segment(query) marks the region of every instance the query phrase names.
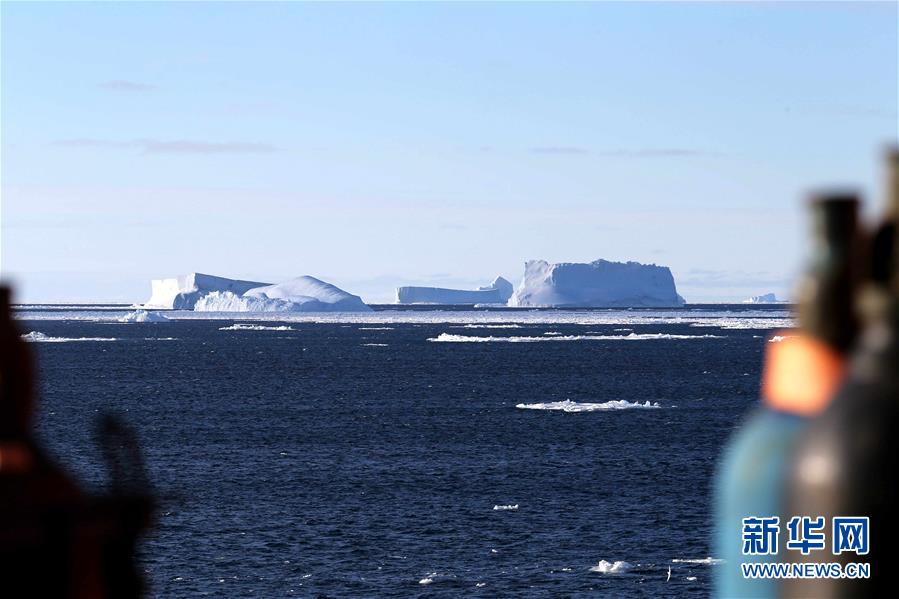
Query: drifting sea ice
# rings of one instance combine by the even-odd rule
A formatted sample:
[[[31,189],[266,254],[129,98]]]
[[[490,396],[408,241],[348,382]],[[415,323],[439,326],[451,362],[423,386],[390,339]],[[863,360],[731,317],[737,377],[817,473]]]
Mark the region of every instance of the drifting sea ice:
[[[495,342],[518,343],[544,342],[581,341],[630,341],[653,340],[682,340],[705,339],[721,339],[725,337],[717,335],[686,335],[659,333],[647,333],[641,334],[633,333],[626,335],[565,335],[551,334],[547,336],[471,336],[445,333],[441,333],[438,337],[427,339],[432,342]]]
[[[53,337],[37,331],[33,331],[21,336],[24,341],[31,342],[47,342],[51,343],[72,342],[87,342],[91,341],[96,342],[108,342],[117,341],[117,338],[87,337],[76,338],[58,337]]]
[[[117,320],[120,322],[126,323],[165,322],[170,322],[170,320],[165,316],[157,312],[153,312],[141,309],[129,313]]]
[[[626,572],[632,568],[632,564],[625,561],[621,561],[609,562],[605,560],[601,560],[596,566],[590,568],[590,572],[595,572],[603,574],[621,574]]]
[[[292,327],[284,325],[280,326],[275,326],[257,325],[242,323],[235,323],[233,325],[219,328],[220,331],[295,331]]]
[[[521,403],[514,406],[520,409],[543,410],[551,410],[569,412],[583,412],[616,410],[633,409],[651,409],[662,408],[657,402],[654,403],[647,400],[643,403],[635,402],[631,402],[624,400],[614,400],[602,403],[580,403],[569,400],[555,402],[527,404]]]

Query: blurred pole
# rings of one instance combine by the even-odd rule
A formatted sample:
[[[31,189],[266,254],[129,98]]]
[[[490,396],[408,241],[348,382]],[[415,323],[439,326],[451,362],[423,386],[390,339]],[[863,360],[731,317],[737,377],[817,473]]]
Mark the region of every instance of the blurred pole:
[[[789,558],[795,562],[870,563],[870,579],[828,578],[784,580],[781,589],[784,597],[899,597],[899,578],[891,569],[897,552],[899,511],[899,356],[899,252],[896,233],[899,222],[899,152],[892,150],[888,162],[888,198],[886,216],[869,243],[867,281],[859,295],[859,309],[864,322],[864,332],[850,362],[846,382],[826,412],[810,426],[799,445],[790,470],[785,518],[799,516],[826,517],[826,550],[803,555],[799,552],[790,552]],[[833,517],[868,517],[869,553],[862,555],[847,551],[834,556]]]

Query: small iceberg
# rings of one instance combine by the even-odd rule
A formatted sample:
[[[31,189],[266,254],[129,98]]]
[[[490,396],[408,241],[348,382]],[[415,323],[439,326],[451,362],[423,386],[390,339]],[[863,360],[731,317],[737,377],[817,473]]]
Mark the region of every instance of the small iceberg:
[[[621,561],[609,562],[605,560],[601,560],[598,564],[590,569],[591,572],[595,572],[603,574],[621,574],[630,570],[633,566],[629,562]]]
[[[127,323],[145,323],[150,322],[154,323],[163,322],[170,322],[170,319],[163,315],[157,312],[153,312],[142,309],[137,310],[129,313],[118,319],[118,322]]]

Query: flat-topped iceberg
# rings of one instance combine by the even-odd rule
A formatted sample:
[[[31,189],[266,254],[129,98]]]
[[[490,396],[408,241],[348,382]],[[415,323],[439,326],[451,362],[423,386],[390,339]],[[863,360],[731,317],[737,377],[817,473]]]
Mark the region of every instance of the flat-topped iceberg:
[[[208,312],[358,312],[372,310],[360,298],[330,284],[310,276],[303,276],[278,284],[254,283],[195,273],[180,277],[153,281],[153,295],[147,303],[147,307],[160,307]]]
[[[686,302],[677,292],[674,280],[669,268],[653,264],[647,265],[636,262],[613,262],[600,259],[590,263],[565,263],[551,264],[542,260],[527,261],[522,281],[509,300],[509,306],[527,307],[680,307]]]
[[[495,279],[489,286],[480,287],[476,290],[464,290],[432,287],[410,286],[398,287],[396,291],[396,303],[401,304],[506,304],[513,292],[513,285],[507,280],[500,276]]]
[[[753,296],[743,301],[743,303],[755,304],[764,303],[781,303],[781,300],[777,299],[774,293],[768,293],[763,295]]]

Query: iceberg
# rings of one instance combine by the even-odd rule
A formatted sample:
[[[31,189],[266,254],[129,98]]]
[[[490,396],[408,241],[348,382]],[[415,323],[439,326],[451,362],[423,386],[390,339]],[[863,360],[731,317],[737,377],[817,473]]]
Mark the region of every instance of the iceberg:
[[[128,323],[146,323],[169,322],[169,319],[163,315],[156,312],[149,312],[140,308],[139,310],[133,311],[118,319],[119,322]]]
[[[239,295],[230,291],[216,291],[209,293],[198,300],[194,308],[195,311],[238,312],[349,312],[372,311],[359,296],[353,295],[335,286],[310,276],[302,276],[283,283],[256,287]]]
[[[743,301],[743,303],[753,304],[766,303],[781,303],[781,300],[777,299],[774,293],[768,293],[763,295],[753,296]]]
[[[542,260],[527,261],[522,281],[509,300],[508,305],[515,307],[680,307],[686,302],[677,292],[673,277],[668,267],[634,262],[613,262],[600,259],[590,263],[562,263],[552,264]]]
[[[151,298],[145,303],[144,308],[161,308],[187,310],[193,310],[198,300],[210,293],[217,292],[228,292],[238,295],[242,294],[251,289],[267,285],[267,283],[237,280],[199,273],[193,273],[172,278],[151,280]]]
[[[444,305],[461,304],[506,304],[513,293],[514,285],[499,275],[489,286],[480,287],[476,290],[464,290],[430,287],[408,286],[398,287],[396,291],[396,304],[440,304]]]
[[[231,279],[198,273],[152,281],[152,295],[144,307],[177,309],[207,312],[353,312],[372,311],[359,296],[353,295],[335,286],[310,276],[303,276],[278,284],[272,284]]]

